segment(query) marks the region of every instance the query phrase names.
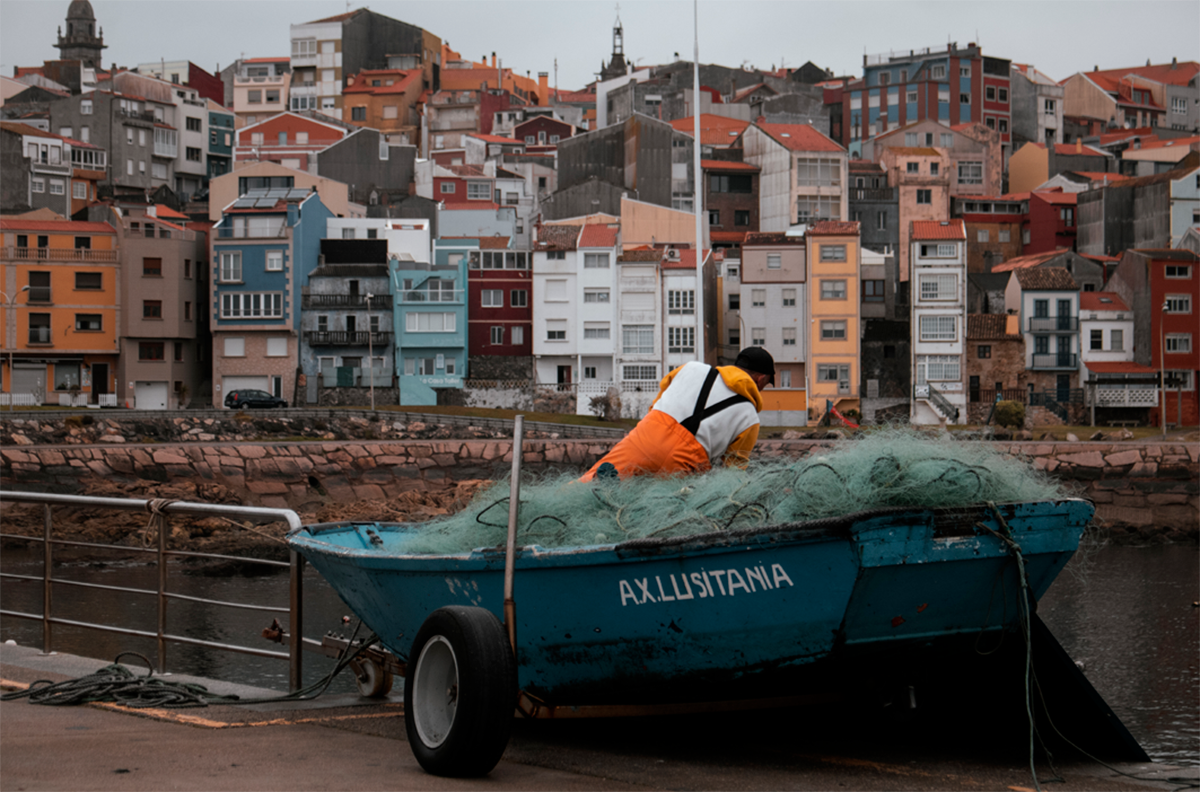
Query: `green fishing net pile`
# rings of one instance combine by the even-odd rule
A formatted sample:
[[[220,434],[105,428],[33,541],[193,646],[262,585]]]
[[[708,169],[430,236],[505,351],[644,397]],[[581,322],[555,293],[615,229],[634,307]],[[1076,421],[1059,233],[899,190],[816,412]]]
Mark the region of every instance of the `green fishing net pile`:
[[[615,481],[579,483],[577,472],[521,481],[518,523],[518,546],[569,547],[617,543],[636,538],[681,536],[807,521],[893,506],[954,507],[985,502],[1032,501],[1065,497],[1062,488],[1031,465],[1007,455],[987,443],[964,442],[907,430],[885,430],[838,443],[833,449],[818,449],[804,458],[781,458],[753,461],[748,469],[722,468],[704,474],[666,478],[644,476]],[[452,554],[506,543],[510,482],[504,479],[481,491],[463,511],[425,524],[405,544],[405,553]]]

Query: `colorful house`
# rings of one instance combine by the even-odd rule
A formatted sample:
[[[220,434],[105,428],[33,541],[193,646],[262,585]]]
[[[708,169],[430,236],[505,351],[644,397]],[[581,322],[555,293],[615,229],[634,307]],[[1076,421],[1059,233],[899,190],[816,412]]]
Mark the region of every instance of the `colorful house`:
[[[966,286],[967,275],[965,226],[962,220],[948,221],[920,221],[911,223],[912,301],[912,357],[914,390],[910,420],[916,424],[959,423],[965,421],[967,400],[964,385],[964,357],[966,349],[967,317]]]
[[[405,405],[438,405],[438,389],[461,389],[466,374],[467,352],[467,267],[470,254],[479,250],[476,239],[434,239],[431,261],[391,258],[389,265],[395,307],[396,369],[400,374],[400,404]]]
[[[849,410],[861,411],[859,388],[860,376],[860,348],[859,277],[861,260],[858,222],[816,222],[808,228],[806,235],[808,268],[808,311],[810,326],[806,364],[808,375],[809,420],[821,420],[832,407],[845,416]]]

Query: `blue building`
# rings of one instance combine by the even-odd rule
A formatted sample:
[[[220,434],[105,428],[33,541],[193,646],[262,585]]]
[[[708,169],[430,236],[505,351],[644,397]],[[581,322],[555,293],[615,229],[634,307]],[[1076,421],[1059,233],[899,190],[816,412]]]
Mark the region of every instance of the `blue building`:
[[[232,171],[232,165],[235,119],[234,112],[226,110],[211,100],[208,100],[209,137],[207,163],[208,180]]]
[[[211,297],[213,348],[213,405],[222,407],[225,394],[232,390],[247,388],[261,389],[292,402],[297,400],[301,295],[311,272],[317,267],[327,220],[333,215],[310,188],[250,189],[228,208],[210,235]]]
[[[479,248],[476,240],[450,240],[436,239],[433,244],[432,261],[427,263],[393,257],[389,261],[394,297],[394,315],[397,361],[402,405],[437,405],[437,389],[448,388],[461,389],[466,374],[467,348],[467,326],[466,279],[468,254]]]

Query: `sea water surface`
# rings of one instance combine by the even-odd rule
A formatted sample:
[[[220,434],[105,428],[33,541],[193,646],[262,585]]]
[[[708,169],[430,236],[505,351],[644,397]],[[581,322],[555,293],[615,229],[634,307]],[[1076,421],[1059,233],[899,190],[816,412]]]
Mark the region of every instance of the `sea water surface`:
[[[1083,663],[1088,678],[1154,760],[1182,764],[1200,764],[1200,607],[1200,555],[1196,547],[1176,546],[1083,548],[1072,560],[1039,604],[1039,613],[1071,657]],[[274,615],[173,600],[169,607],[168,632],[222,643],[281,650],[260,636]],[[170,671],[286,691],[288,683],[287,662],[172,643],[167,648]],[[157,620],[154,596],[123,595],[60,585],[53,592],[56,617],[154,631]],[[196,597],[286,607],[289,599],[287,574],[207,576],[173,567],[168,590]],[[154,640],[58,626],[54,628],[54,650],[111,661],[127,650],[154,658]],[[355,624],[342,622],[351,613],[330,587],[309,567],[305,579],[305,635],[316,638],[328,631],[350,634]],[[157,572],[146,565],[76,563],[55,569],[56,578],[156,590]],[[42,583],[2,580],[0,595],[5,610],[41,613]],[[0,621],[0,639],[41,647],[41,622],[4,616]],[[39,551],[6,550],[0,558],[0,569],[7,573],[41,576]],[[334,661],[311,653],[304,654],[305,684],[326,676]],[[329,690],[348,693],[355,688],[349,673],[335,678]],[[133,668],[139,661],[126,657],[122,662]]]

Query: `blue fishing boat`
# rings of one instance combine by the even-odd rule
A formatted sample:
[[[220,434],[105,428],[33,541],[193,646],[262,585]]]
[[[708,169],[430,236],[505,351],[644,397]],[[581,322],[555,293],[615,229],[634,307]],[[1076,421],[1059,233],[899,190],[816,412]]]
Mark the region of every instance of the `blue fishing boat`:
[[[405,664],[406,721],[413,750],[426,770],[451,776],[488,773],[504,750],[515,709],[529,718],[627,714],[643,707],[665,712],[776,704],[819,694],[842,666],[869,665],[876,656],[915,661],[956,643],[988,641],[1028,625],[1027,605],[1042,596],[1076,550],[1094,511],[1087,500],[1065,499],[947,509],[893,508],[812,522],[563,548],[501,546],[445,555],[417,554],[408,549],[422,524],[340,523],[309,525],[288,536],[290,545],[312,563],[384,645]]]

